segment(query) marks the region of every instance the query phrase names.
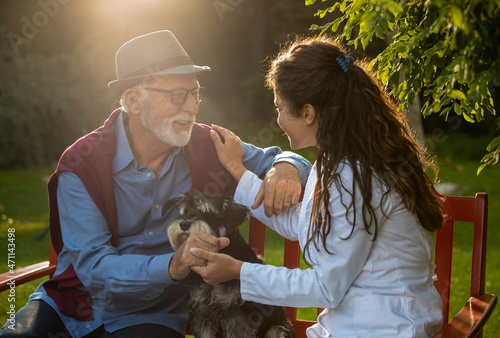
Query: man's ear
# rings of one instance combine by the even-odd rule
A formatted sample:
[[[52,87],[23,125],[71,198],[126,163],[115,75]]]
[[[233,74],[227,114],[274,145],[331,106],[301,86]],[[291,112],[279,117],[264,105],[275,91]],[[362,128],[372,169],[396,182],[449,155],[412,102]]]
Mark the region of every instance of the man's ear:
[[[142,108],[142,97],[139,89],[136,89],[130,88],[125,91],[123,96],[126,106],[128,107],[129,113],[134,114],[139,114]]]
[[[313,124],[314,121],[316,117],[316,112],[314,106],[313,106],[310,104],[305,104],[302,109],[302,117],[304,121],[304,124],[308,126],[312,124]]]

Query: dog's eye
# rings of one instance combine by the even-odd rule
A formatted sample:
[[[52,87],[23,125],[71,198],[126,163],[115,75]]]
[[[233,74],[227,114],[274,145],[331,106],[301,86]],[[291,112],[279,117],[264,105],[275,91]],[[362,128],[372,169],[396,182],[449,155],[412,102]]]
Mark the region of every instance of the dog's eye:
[[[213,224],[214,225],[219,224],[223,222],[223,218],[218,214],[212,213],[205,213],[204,212],[203,217],[209,224]]]

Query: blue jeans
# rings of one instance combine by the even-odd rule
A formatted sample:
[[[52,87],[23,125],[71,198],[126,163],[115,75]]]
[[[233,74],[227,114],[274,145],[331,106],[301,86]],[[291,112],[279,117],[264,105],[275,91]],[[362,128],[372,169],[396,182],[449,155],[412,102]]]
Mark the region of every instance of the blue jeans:
[[[49,305],[43,301],[39,300],[30,301],[16,313],[15,322],[15,331],[9,328],[9,321],[0,331],[0,338],[18,337],[27,338],[72,338],[56,311]],[[140,324],[122,329],[112,333],[106,332],[102,326],[84,338],[142,338],[156,337],[175,338],[183,338],[183,335],[169,328],[162,325],[152,324]]]

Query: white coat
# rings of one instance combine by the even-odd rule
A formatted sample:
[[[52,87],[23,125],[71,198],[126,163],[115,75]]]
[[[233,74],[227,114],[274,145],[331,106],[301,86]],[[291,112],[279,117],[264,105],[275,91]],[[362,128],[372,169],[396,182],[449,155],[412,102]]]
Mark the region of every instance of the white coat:
[[[351,236],[346,240],[353,228],[346,219],[354,220],[352,208],[347,212],[346,206],[351,203],[351,195],[337,190],[334,183],[330,188],[331,198],[329,207],[332,221],[332,228],[327,240],[327,247],[332,254],[327,253],[320,242],[318,251],[311,244],[309,261],[314,265],[306,270],[244,263],[240,274],[242,299],[273,305],[299,307],[321,307],[326,309],[318,316],[317,323],[307,330],[307,337],[430,337],[442,326],[441,299],[433,283],[433,257],[434,247],[432,234],[421,227],[416,216],[406,208],[398,194],[392,190],[380,204],[382,193],[388,189],[374,178],[372,202],[379,224],[378,234],[376,240],[364,228],[360,214],[362,201],[359,192],[355,201],[357,210],[356,225]],[[306,242],[316,176],[316,164],[309,175],[302,203],[278,216],[266,218],[262,206],[254,212],[254,216],[286,238],[299,241],[302,250]],[[234,200],[249,207],[253,202],[261,182],[255,175],[247,171],[239,181]],[[352,184],[352,170],[349,164],[340,164],[339,171],[345,187],[350,188]]]

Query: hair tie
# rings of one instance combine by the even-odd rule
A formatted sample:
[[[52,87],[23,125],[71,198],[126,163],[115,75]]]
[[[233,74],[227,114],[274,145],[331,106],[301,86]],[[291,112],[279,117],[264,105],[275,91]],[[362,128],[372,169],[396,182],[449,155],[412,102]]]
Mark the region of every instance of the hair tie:
[[[344,58],[340,57],[337,57],[336,60],[337,60],[339,64],[342,68],[344,72],[346,72],[350,69],[348,67],[350,63],[354,62],[354,58],[351,56],[349,56]]]

